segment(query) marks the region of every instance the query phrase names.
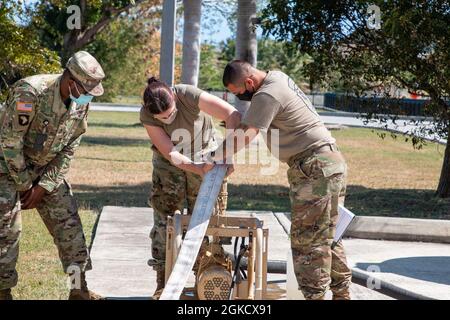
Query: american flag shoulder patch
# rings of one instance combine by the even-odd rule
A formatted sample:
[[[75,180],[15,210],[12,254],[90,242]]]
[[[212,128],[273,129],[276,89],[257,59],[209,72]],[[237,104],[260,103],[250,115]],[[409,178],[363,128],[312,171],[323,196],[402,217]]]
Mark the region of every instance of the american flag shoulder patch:
[[[33,108],[33,103],[31,102],[17,101],[16,105],[16,109],[17,111],[28,112],[32,112]]]

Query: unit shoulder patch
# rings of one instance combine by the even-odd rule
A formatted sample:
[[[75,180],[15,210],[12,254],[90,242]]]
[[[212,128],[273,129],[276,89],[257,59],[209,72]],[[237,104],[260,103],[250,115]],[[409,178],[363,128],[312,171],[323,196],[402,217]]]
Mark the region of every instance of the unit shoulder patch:
[[[25,114],[20,114],[22,115],[19,115],[18,121],[19,125],[23,126],[27,126],[29,123],[30,116]]]

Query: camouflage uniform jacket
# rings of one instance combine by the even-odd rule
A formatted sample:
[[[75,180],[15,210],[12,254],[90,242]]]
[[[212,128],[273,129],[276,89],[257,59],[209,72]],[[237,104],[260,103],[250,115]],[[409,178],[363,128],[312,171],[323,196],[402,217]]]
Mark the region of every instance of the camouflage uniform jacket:
[[[0,112],[0,172],[9,174],[16,184],[17,191],[27,190],[32,186],[38,172],[40,186],[50,192],[54,191],[62,182],[69,169],[74,150],[79,146],[81,135],[87,130],[87,114],[89,105],[78,106],[73,102],[68,109],[60,97],[60,83],[61,75],[38,75],[19,80],[11,89],[4,108]]]

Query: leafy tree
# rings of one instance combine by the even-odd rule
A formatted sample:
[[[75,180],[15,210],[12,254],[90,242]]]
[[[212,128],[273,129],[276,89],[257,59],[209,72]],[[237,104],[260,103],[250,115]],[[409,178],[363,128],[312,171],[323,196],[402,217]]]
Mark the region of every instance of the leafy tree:
[[[226,62],[221,59],[221,55],[218,48],[212,44],[204,43],[201,48],[201,55],[200,59],[202,63],[200,64],[199,83],[199,87],[206,90],[212,89],[215,90],[223,90],[222,77],[223,70],[225,67]]]
[[[140,96],[146,82],[147,74],[158,75],[160,38],[159,33],[162,0],[133,1],[129,0],[110,0],[106,1],[94,0],[89,1],[83,0],[54,0],[46,1],[40,0],[34,5],[28,5],[31,15],[31,25],[39,36],[44,45],[58,52],[64,63],[75,51],[86,50],[93,54],[100,62],[106,74],[104,82],[105,94],[95,101],[113,101],[116,96]],[[71,5],[78,5],[81,11],[81,29],[68,30],[67,21],[72,12],[67,13],[67,8]]]
[[[0,0],[0,65],[0,102],[5,99],[8,86],[20,79],[38,73],[48,73],[55,72],[60,70],[60,64],[59,59],[56,53],[42,46],[31,29],[19,23],[21,18],[25,14],[24,10],[19,3],[5,0]]]
[[[132,14],[125,14],[109,24],[96,38],[92,43],[84,48],[94,55],[102,65],[106,75],[106,79],[104,80],[105,94],[97,101],[113,101],[116,96],[139,96],[145,86],[146,80],[148,74],[157,75],[159,67],[159,58],[160,38],[158,29],[159,25],[158,16],[150,15],[144,18],[141,14],[138,19],[134,19]]]
[[[258,68],[264,70],[280,70],[287,74],[301,87],[306,90],[308,87],[308,78],[305,72],[305,66],[313,61],[309,56],[298,51],[290,50],[285,42],[279,42],[269,39],[268,39],[258,41]]]
[[[136,103],[141,97],[146,85],[147,78],[151,76],[159,77],[160,50],[161,36],[159,30],[156,28],[143,31],[141,35],[136,34],[133,25],[124,24],[121,20],[114,22],[90,45],[86,49],[97,57],[101,63],[106,73],[106,78],[103,83],[105,88],[105,94],[95,101],[112,102],[119,101],[123,103]],[[177,43],[175,49],[175,58],[176,60],[174,73],[175,77],[175,83],[179,83],[181,76],[181,44]]]
[[[222,18],[225,19],[232,33],[235,34],[237,26],[237,0],[223,0],[219,1],[215,0],[203,0],[202,3],[203,8],[202,21],[202,29],[206,29],[210,35],[212,35],[220,31],[219,29],[222,21]]]
[[[375,89],[383,96],[389,96],[392,88],[406,88],[414,92],[425,92],[431,99],[425,110],[426,114],[434,118],[433,127],[426,126],[423,121],[416,121],[416,129],[410,132],[414,146],[423,142],[419,137],[424,133],[448,139],[437,194],[441,197],[450,197],[450,108],[448,100],[450,93],[450,2],[437,0],[421,1],[402,0],[396,1],[373,0],[369,1],[357,0],[330,1],[320,0],[271,0],[263,14],[265,34],[273,34],[276,38],[290,41],[295,48],[307,53],[315,60],[307,66],[308,75],[316,82],[327,81],[331,72],[337,72],[343,85],[351,92],[360,95]],[[368,13],[369,5],[378,5],[381,13],[381,23],[379,28],[373,28],[370,23],[375,14]],[[391,114],[399,111],[389,105],[381,105],[378,109],[370,110],[367,115],[369,119],[382,111]],[[378,121],[386,121],[386,116],[376,115]]]
[[[264,70],[280,70],[289,75],[292,79],[306,90],[309,79],[309,75],[305,73],[306,65],[312,62],[312,59],[307,55],[295,50],[292,50],[286,42],[271,40],[273,39],[258,39],[258,68]],[[219,44],[219,50],[222,54],[219,58],[222,62],[223,67],[228,62],[234,59],[235,45],[235,39],[229,39]]]
[[[64,62],[75,52],[84,48],[95,40],[96,36],[106,28],[110,24],[126,13],[133,12],[133,9],[138,8],[130,18],[135,19],[139,16],[143,15],[154,14],[153,8],[157,7],[161,4],[161,0],[109,0],[105,1],[99,0],[40,0],[35,6],[35,13],[32,20],[35,28],[39,33],[42,40],[48,48],[58,52],[62,58]],[[80,8],[81,28],[79,29],[75,28],[69,29],[67,24],[68,20],[74,13],[66,10],[72,5],[76,5]]]

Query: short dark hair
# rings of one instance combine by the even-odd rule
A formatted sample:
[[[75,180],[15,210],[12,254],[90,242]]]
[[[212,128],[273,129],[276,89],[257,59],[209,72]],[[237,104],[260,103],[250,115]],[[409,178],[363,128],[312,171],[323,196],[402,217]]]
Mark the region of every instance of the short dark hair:
[[[146,88],[143,95],[144,104],[144,108],[148,110],[152,114],[159,114],[167,110],[171,105],[173,101],[173,94],[171,88],[165,83],[161,81],[154,77],[148,79]]]
[[[249,75],[249,70],[251,69],[252,65],[246,61],[240,60],[233,60],[227,64],[224,70],[223,79],[222,79],[224,87],[228,87],[229,84],[235,84],[245,76]]]
[[[72,76],[72,75],[68,69],[66,67],[63,72],[62,76],[64,79],[69,78],[73,77]]]

